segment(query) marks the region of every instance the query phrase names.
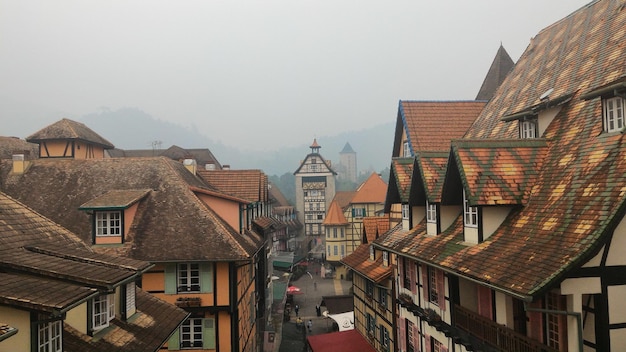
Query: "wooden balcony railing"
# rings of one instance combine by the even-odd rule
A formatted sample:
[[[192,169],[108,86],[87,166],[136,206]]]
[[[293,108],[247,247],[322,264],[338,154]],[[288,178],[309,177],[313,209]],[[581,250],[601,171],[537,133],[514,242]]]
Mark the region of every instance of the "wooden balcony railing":
[[[455,304],[454,317],[454,326],[457,328],[466,332],[485,343],[504,351],[527,352],[558,352],[558,351],[526,336],[518,333],[513,330],[481,316],[476,313]]]

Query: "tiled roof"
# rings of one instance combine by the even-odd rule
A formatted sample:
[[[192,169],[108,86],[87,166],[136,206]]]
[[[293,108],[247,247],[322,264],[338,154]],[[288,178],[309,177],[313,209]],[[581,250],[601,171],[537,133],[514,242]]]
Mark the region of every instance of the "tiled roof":
[[[452,150],[460,171],[463,184],[466,185],[466,192],[470,205],[512,205],[525,204],[531,189],[535,184],[540,166],[546,154],[547,148],[546,140],[540,139],[531,139],[509,140],[458,140],[452,142]]]
[[[414,163],[414,158],[411,157],[407,158],[394,158],[392,161],[392,175],[394,176],[395,186],[398,192],[398,195],[402,203],[408,202],[410,194],[411,188],[411,183],[413,175]]]
[[[268,198],[268,177],[260,170],[197,170],[199,176],[218,189],[223,192],[253,202],[267,202]]]
[[[13,154],[24,154],[26,159],[32,159],[38,157],[38,145],[34,143],[30,143],[26,141],[16,137],[6,137],[0,136],[0,159],[12,159]]]
[[[288,225],[272,217],[265,216],[261,216],[254,219],[253,223],[261,229],[263,233],[267,233],[272,232],[286,227]]]
[[[112,157],[149,157],[164,156],[174,160],[180,161],[186,159],[194,159],[199,167],[204,169],[211,164],[218,170],[222,168],[221,165],[209,149],[205,148],[188,149],[173,145],[166,149],[141,149],[129,150],[117,149],[117,148],[106,151]]]
[[[372,217],[367,217],[363,218],[363,234],[365,243],[371,243],[381,235],[387,232],[390,227],[390,223],[389,214],[385,214],[384,216]]]
[[[2,341],[14,335],[18,332],[18,329],[11,326],[5,323],[0,322],[0,341]]]
[[[149,189],[142,190],[112,190],[83,204],[78,208],[82,209],[112,208],[126,208],[143,198],[152,190]]]
[[[85,335],[72,328],[69,324],[64,324],[64,333],[63,337],[64,351],[69,352],[96,352],[105,351],[112,352],[135,351],[157,351],[168,339],[172,332],[177,331],[178,324],[184,320],[188,314],[183,310],[165,302],[137,288],[136,293],[136,299],[137,311],[131,319],[124,321],[117,318],[113,319],[109,328],[96,337]]]
[[[414,154],[421,151],[448,151],[450,147],[450,140],[462,137],[468,128],[480,113],[485,105],[485,101],[400,101],[399,110],[399,118],[401,118]]]
[[[211,189],[203,180],[190,173],[182,163],[163,157],[153,158],[112,158],[85,160],[42,159],[34,160],[24,175],[11,174],[11,162],[1,163],[0,188],[42,214],[80,236],[87,243],[91,243],[92,224],[89,216],[79,210],[80,206],[112,190],[133,190],[152,189],[140,203],[123,245],[100,247],[96,250],[153,262],[183,260],[236,260],[249,258],[259,249],[260,239],[238,233],[195,195],[192,189]]]
[[[339,204],[337,200],[333,200],[327,212],[324,220],[322,224],[325,225],[335,226],[340,225],[347,225],[348,222],[343,213],[343,211]]]
[[[365,181],[357,188],[356,192],[351,201],[351,203],[355,204],[370,203],[384,203],[387,190],[387,185],[379,174],[375,173],[372,173],[369,178]]]
[[[521,169],[533,164],[531,153],[542,159],[525,206],[515,208],[494,233],[482,243],[470,246],[462,245],[462,221],[461,217],[445,232],[437,236],[425,236],[420,226],[412,231],[411,236],[389,236],[395,240],[384,245],[462,276],[481,281],[526,300],[542,293],[592,257],[609,240],[614,228],[624,215],[626,180],[626,141],[621,133],[603,133],[601,97],[584,100],[582,94],[614,82],[618,82],[626,77],[626,7],[618,1],[601,0],[593,2],[543,30],[534,38],[514,68],[464,137],[468,139],[485,139],[486,146],[492,140],[507,139],[518,144],[518,121],[503,121],[502,117],[535,107],[541,108],[539,96],[553,87],[550,100],[571,96],[543,133],[547,147],[493,148],[497,152],[501,149],[501,155],[492,154],[498,160],[516,160],[518,166],[511,168],[516,177],[521,177]],[[487,170],[495,173],[486,178],[471,168],[486,159],[492,148],[464,150],[463,165],[466,181],[474,186],[487,187],[487,178],[502,191],[529,182],[522,179],[511,183],[505,169],[495,170],[492,164]],[[481,201],[489,201],[493,195],[487,188],[487,197]]]
[[[509,72],[513,69],[514,63],[509,55],[501,44],[476,97],[476,100],[489,100],[494,94],[497,89],[504,80]]]
[[[392,265],[384,266],[383,263],[382,256],[380,252],[377,253],[375,260],[370,260],[370,251],[369,253],[370,244],[361,244],[349,255],[340,260],[341,262],[346,265],[359,274],[367,278],[375,283],[380,283],[391,276],[392,272]]]
[[[292,206],[281,191],[280,188],[273,183],[269,182],[269,193],[268,198],[269,196],[270,201],[275,201],[274,209],[277,209],[279,207],[283,207]]]
[[[336,191],[333,201],[336,201],[341,209],[346,209],[350,204],[356,192],[354,191]]]
[[[433,203],[437,203],[441,201],[441,194],[443,182],[445,176],[449,154],[446,152],[421,152],[416,155],[417,166],[419,173],[424,184],[423,186],[429,202]]]
[[[112,144],[82,123],[65,118],[42,129],[26,138],[26,141],[36,143],[47,140],[80,140],[100,145],[106,149],[111,149],[115,147]]]
[[[307,341],[310,347],[313,352],[337,351],[348,352],[374,352],[376,351],[364,336],[356,329],[355,329],[345,331],[335,332],[325,334],[308,336]]]

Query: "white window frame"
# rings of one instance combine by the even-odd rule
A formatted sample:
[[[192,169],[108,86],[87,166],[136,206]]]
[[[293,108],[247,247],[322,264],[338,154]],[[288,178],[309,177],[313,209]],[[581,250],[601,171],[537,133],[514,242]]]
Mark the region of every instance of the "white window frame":
[[[538,121],[536,117],[533,118],[523,119],[519,121],[520,134],[520,138],[525,139],[532,139],[537,138],[538,132]]]
[[[611,97],[613,98],[603,99],[603,116],[604,130],[609,133],[621,131],[625,125],[625,116],[626,109],[625,104],[626,102],[624,98],[620,97]]]
[[[431,203],[427,200],[426,200],[427,220],[427,222],[432,223],[436,223],[437,221],[437,208],[435,203]]]
[[[478,207],[474,206],[470,206],[464,190],[463,192],[464,214],[464,225],[467,227],[477,228],[478,226]]]
[[[382,254],[383,266],[389,266],[389,261],[388,252],[386,251],[382,251]]]
[[[200,263],[177,263],[177,293],[186,292],[201,292],[201,280]]]
[[[92,300],[92,328],[94,331],[103,329],[109,326],[109,322],[115,317],[115,294],[104,294],[97,297]]]
[[[410,145],[408,140],[405,140],[403,143],[403,157],[411,157],[412,154],[411,151]]]
[[[380,343],[384,351],[389,351],[390,343],[389,332],[384,325],[381,324],[379,328],[380,328]]]
[[[38,328],[37,351],[46,352],[63,352],[63,344],[62,340],[63,332],[63,320],[56,320],[38,324]]]
[[[128,312],[131,312],[136,310],[136,286],[134,282],[131,282],[126,285],[126,303],[125,301],[127,316],[126,318],[128,318]]]
[[[354,210],[354,217],[357,218],[361,218],[365,217],[366,213],[365,215],[366,211],[365,208],[362,208],[358,207],[360,208],[353,208]]]
[[[369,256],[370,260],[375,260],[375,252],[374,247],[370,245],[369,250]]]
[[[122,236],[122,211],[96,211],[95,215],[96,219],[96,236],[102,237],[109,236]]]
[[[194,349],[198,347],[203,347],[204,343],[203,338],[203,318],[192,318],[190,317],[181,324],[180,329],[180,347],[184,349]],[[186,342],[189,346],[184,346]]]
[[[409,204],[403,204],[401,205],[402,215],[402,219],[405,220],[409,220],[410,214],[410,209]]]
[[[339,246],[335,245],[334,244],[333,249],[334,256],[337,256],[338,254],[338,247]]]

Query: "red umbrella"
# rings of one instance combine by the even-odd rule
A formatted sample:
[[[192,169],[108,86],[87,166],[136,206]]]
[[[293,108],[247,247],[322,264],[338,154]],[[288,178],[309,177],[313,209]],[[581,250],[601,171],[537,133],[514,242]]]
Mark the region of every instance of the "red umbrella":
[[[301,289],[295,286],[289,286],[287,289],[287,294],[292,294],[290,295],[297,294],[302,294]]]

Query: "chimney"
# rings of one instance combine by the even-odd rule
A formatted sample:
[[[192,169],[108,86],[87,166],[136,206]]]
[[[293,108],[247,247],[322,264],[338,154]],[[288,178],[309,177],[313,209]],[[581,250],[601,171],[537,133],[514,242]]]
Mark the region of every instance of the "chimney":
[[[13,173],[16,174],[22,174],[24,173],[27,166],[27,162],[25,159],[25,155],[23,154],[15,154],[12,156],[13,164]]]
[[[194,175],[196,175],[197,168],[197,164],[195,159],[186,159],[183,161],[183,165]]]

